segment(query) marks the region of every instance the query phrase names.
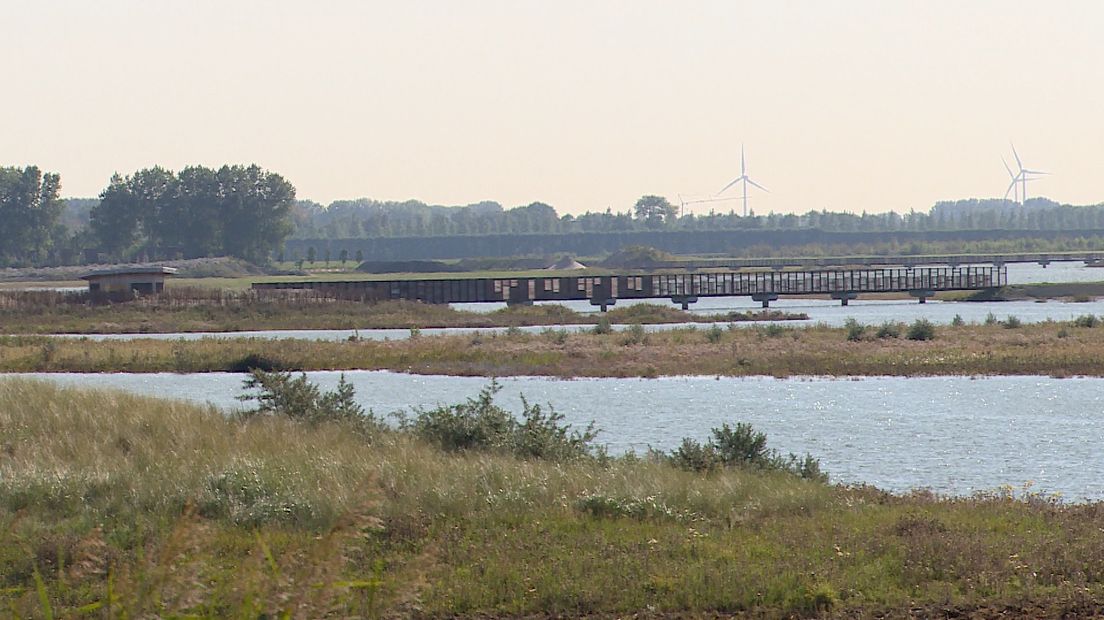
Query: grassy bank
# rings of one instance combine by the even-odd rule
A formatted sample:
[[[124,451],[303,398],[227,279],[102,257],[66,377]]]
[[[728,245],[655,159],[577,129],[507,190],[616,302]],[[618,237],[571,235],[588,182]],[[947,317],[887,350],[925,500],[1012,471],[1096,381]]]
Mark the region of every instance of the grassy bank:
[[[603,320],[616,324],[690,323],[806,319],[808,315],[771,310],[721,313],[706,315],[689,313],[669,305],[641,304],[616,308],[600,316],[596,313],[580,313],[560,305],[517,306],[484,313],[458,310],[445,306],[403,301],[368,303],[340,300],[312,293],[176,289],[157,297],[112,304],[87,304],[87,295],[46,291],[0,291],[0,334],[44,334],[149,333],[300,329],[341,329],[467,327],[501,327],[570,324],[595,324]]]
[[[787,376],[800,375],[1001,375],[1104,376],[1104,331],[1097,316],[1072,322],[1022,325],[1010,318],[990,325],[925,326],[925,340],[909,340],[911,325],[866,326],[854,325],[845,328],[758,326],[747,328],[712,327],[649,333],[638,327],[619,332],[570,334],[563,330],[546,330],[540,334],[514,333],[425,337],[388,341],[324,342],[300,340],[240,339],[103,341],[25,336],[0,337],[0,372],[178,372],[243,371],[251,367],[294,370],[385,369],[414,373],[486,376],[538,375],[611,377],[677,375]]]
[[[368,438],[333,424],[306,424],[272,416],[238,421],[210,409],[107,392],[60,389],[35,382],[0,380],[0,604],[15,617],[284,617],[574,617],[578,616],[707,617],[732,613],[759,617],[969,614],[1042,617],[1091,611],[1104,601],[1104,531],[1099,528],[1101,505],[1062,506],[1037,495],[1014,499],[1009,492],[945,501],[923,493],[898,498],[869,488],[840,488],[786,474],[734,468],[701,475],[645,459],[542,461],[480,451],[446,452],[402,434],[383,432]]]

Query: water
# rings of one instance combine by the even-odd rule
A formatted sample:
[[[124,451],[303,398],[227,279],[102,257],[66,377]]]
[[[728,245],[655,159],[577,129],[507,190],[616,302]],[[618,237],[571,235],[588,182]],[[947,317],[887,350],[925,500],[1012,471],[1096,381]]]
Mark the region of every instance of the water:
[[[593,420],[603,430],[599,438],[615,454],[649,447],[671,450],[686,436],[705,439],[710,429],[725,422],[744,421],[767,433],[770,445],[784,452],[813,453],[835,482],[866,483],[897,492],[926,487],[941,493],[963,495],[1008,484],[1018,487],[1031,482],[1036,490],[1059,493],[1073,501],[1104,499],[1104,464],[1098,455],[1104,437],[1104,378],[1001,377],[871,378],[855,379],[803,378],[798,379],[685,377],[650,379],[584,379],[568,380],[523,377],[500,379],[502,404],[519,411],[522,392],[532,402],[553,404],[571,424],[584,425]],[[373,371],[345,372],[357,390],[360,403],[378,413],[459,402],[476,394],[488,381],[481,378],[412,375]],[[229,409],[242,406],[235,398],[241,393],[242,374],[212,373],[208,374],[32,374],[61,384],[118,388],[143,394],[205,402]],[[325,388],[335,387],[340,372],[314,372],[306,374]]]
[[[983,322],[991,312],[1000,319],[1015,316],[1025,323],[1049,321],[1067,321],[1084,314],[1104,314],[1104,300],[1079,303],[1056,301],[1041,303],[1032,301],[955,303],[930,300],[924,305],[910,299],[885,300],[857,299],[845,307],[832,300],[783,298],[771,303],[772,308],[793,313],[805,313],[809,320],[781,322],[789,327],[819,323],[839,327],[852,318],[867,325],[876,325],[887,321],[910,322],[922,318],[937,324],[949,324],[959,315],[967,322]],[[145,339],[168,340],[195,340],[210,338],[304,339],[326,341],[342,341],[354,336],[372,340],[393,340],[409,338],[410,331],[406,329],[339,329],[335,330],[271,330],[145,334],[72,335],[67,337],[86,337],[93,340],[124,340]],[[1035,264],[1012,264],[1008,266],[1008,281],[1012,284],[1046,282],[1104,281],[1104,269],[1085,267],[1081,262],[1059,262],[1045,268]],[[703,298],[691,307],[691,313],[702,314],[753,311],[762,307],[748,297]],[[506,328],[429,328],[420,330],[423,335],[494,333],[504,332]],[[546,329],[563,329],[569,331],[584,331],[592,328],[588,325],[552,325],[519,328],[524,332],[537,333]],[[480,312],[489,312],[506,307],[504,303],[486,304],[451,304],[456,309]],[[559,303],[582,314],[594,314],[599,311],[586,301],[540,302]],[[691,324],[645,325],[649,332],[683,328]],[[619,306],[630,306],[639,303],[667,303],[662,299],[649,300],[622,300]],[[744,322],[735,325],[745,327],[764,323]],[[613,329],[626,329],[625,325]]]
[[[889,321],[909,323],[921,317],[937,324],[950,324],[956,315],[968,322],[982,323],[990,312],[1001,320],[1014,315],[1026,324],[1047,321],[1067,321],[1084,314],[1104,314],[1104,300],[1081,303],[1054,301],[1043,303],[1031,301],[996,302],[942,302],[929,300],[925,305],[912,300],[857,300],[845,307],[835,300],[781,299],[771,304],[771,308],[793,313],[806,313],[809,320],[777,322],[786,326],[807,326],[819,323],[839,327],[851,317],[866,325],[876,325]],[[410,337],[409,329],[342,329],[338,330],[273,330],[147,334],[66,335],[95,340],[124,340],[147,339],[163,340],[217,338],[303,339],[326,341],[342,341],[354,336],[370,340],[403,339]],[[760,306],[745,298],[703,298],[696,306],[694,312],[702,314],[755,310]],[[418,331],[425,336],[448,334],[503,333],[506,328],[427,328]],[[563,329],[569,331],[584,331],[592,329],[593,325],[554,325],[519,327],[522,332],[537,333],[547,329]],[[702,329],[707,324],[678,324],[644,325],[649,332],[683,328],[694,325]],[[765,322],[737,322],[736,327],[751,327]],[[612,326],[617,330],[627,329],[628,325]]]

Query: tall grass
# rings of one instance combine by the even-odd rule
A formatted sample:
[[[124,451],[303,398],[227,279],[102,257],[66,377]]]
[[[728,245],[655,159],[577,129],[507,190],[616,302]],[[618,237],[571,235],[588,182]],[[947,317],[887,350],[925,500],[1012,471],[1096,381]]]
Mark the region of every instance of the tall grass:
[[[337,424],[299,422],[275,415],[236,420],[217,410],[111,392],[62,389],[38,382],[2,380],[0,386],[0,605],[13,616],[191,617],[480,617],[748,613],[761,616],[807,616],[830,610],[856,617],[907,608],[920,615],[987,607],[1069,614],[1104,601],[1104,534],[1099,527],[1099,505],[1063,506],[1043,496],[1002,493],[946,501],[923,493],[898,498],[867,488],[834,487],[784,474],[735,467],[697,474],[643,458],[554,461],[516,458],[499,452],[447,452],[401,434],[382,434],[369,441]]]

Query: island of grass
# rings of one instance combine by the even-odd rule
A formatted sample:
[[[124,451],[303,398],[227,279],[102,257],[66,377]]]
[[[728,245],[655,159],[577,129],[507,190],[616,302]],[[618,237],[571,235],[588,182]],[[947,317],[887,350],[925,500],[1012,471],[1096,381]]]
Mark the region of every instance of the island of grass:
[[[768,309],[698,314],[659,304],[636,304],[615,308],[606,313],[580,313],[559,304],[508,307],[490,312],[471,312],[440,305],[403,301],[365,303],[306,293],[278,291],[274,294],[214,289],[176,288],[154,297],[133,299],[115,303],[105,300],[95,301],[85,292],[27,291],[0,291],[0,334],[78,334],[210,332],[305,329],[466,328],[599,324],[646,324],[808,320],[807,314]]]
[[[388,370],[413,373],[474,376],[643,377],[686,375],[764,376],[874,376],[993,375],[1104,376],[1104,321],[1093,315],[1084,315],[1071,321],[1024,324],[1014,317],[993,318],[985,323],[938,326],[922,320],[909,324],[862,325],[854,321],[843,327],[766,325],[687,327],[651,332],[637,324],[617,331],[603,324],[575,334],[564,329],[546,329],[537,334],[518,330],[460,335],[424,336],[412,329],[407,339],[383,341],[353,338],[347,341],[247,338],[205,338],[191,341],[150,339],[97,341],[89,338],[57,338],[42,336],[0,336],[0,372],[244,372],[253,368],[272,370]]]
[[[922,491],[898,497],[869,487],[843,487],[742,460],[697,471],[672,455],[609,457],[583,443],[559,452],[526,449],[580,439],[578,432],[558,436],[555,418],[546,412],[517,437],[459,445],[444,440],[464,413],[481,420],[479,399],[413,420],[400,432],[338,416],[298,417],[276,410],[246,417],[188,404],[11,379],[0,381],[0,605],[14,617],[345,617],[496,618],[595,617],[1080,617],[1104,605],[1104,541],[1099,504],[1063,504],[1045,495],[1000,490],[967,498],[941,498]]]

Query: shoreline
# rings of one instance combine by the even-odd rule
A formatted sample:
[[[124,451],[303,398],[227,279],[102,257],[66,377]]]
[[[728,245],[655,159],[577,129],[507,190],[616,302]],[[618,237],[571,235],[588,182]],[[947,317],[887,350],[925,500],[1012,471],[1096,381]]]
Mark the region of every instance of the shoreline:
[[[908,340],[909,325],[897,324],[894,336],[877,337],[886,326],[842,327],[769,325],[746,328],[688,328],[651,332],[637,328],[600,334],[550,329],[540,333],[507,333],[418,336],[402,340],[317,341],[292,339],[102,340],[40,336],[0,336],[0,372],[243,372],[251,368],[298,371],[333,370],[386,370],[431,375],[475,376],[620,377],[699,376],[848,377],[871,376],[971,376],[1023,375],[1104,377],[1104,330],[1091,326],[1078,326],[1077,321],[1058,323],[931,326],[930,339]]]

